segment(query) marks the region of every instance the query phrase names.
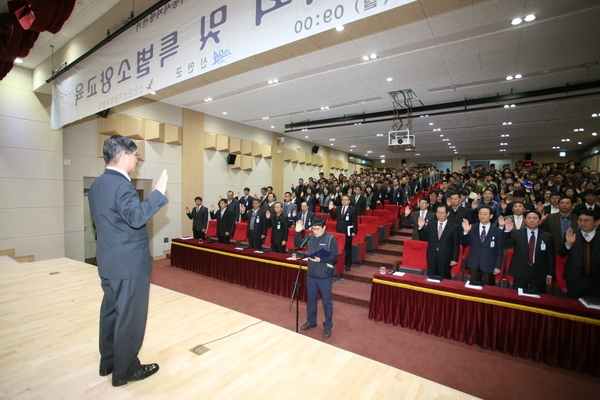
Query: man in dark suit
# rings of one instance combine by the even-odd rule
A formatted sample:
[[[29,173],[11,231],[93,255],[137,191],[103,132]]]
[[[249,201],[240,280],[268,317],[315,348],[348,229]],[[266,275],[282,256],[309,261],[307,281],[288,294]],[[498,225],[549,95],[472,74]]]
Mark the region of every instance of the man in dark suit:
[[[298,209],[296,203],[292,201],[292,197],[291,192],[285,192],[284,196],[284,200],[282,212],[288,221],[288,227],[295,227],[295,217]]]
[[[351,199],[350,205],[355,208],[357,216],[361,216],[365,215],[367,207],[366,200],[367,199],[363,196],[363,192],[361,186],[354,186],[354,194]]]
[[[404,188],[399,185],[399,181],[396,177],[392,180],[393,186],[392,194],[390,200],[390,204],[395,204],[399,206],[403,206],[405,199],[405,193]]]
[[[258,250],[262,249],[262,243],[266,236],[267,228],[267,222],[265,212],[260,206],[260,202],[259,199],[254,199],[252,204],[253,208],[249,210],[241,209],[244,213],[242,216],[242,220],[248,221],[247,230],[247,236],[250,247]]]
[[[304,228],[308,230],[312,228],[312,221],[314,217],[315,216],[313,212],[308,209],[308,205],[306,202],[302,202],[301,205],[301,211],[296,214],[296,216],[295,220],[298,221],[298,220],[302,221]]]
[[[234,226],[235,222],[234,215],[231,210],[227,210],[227,201],[224,199],[220,199],[218,203],[219,209],[218,211],[215,211],[215,207],[211,203],[210,210],[210,214],[211,218],[217,220],[217,235],[219,243],[229,244],[231,239]]]
[[[349,196],[345,195],[342,198],[342,207],[336,207],[331,201],[329,205],[330,216],[337,221],[336,226],[336,232],[342,233],[346,236],[344,252],[345,250],[345,270],[350,272],[352,261],[352,239],[358,231],[358,224],[356,211],[350,204],[350,200]]]
[[[429,195],[429,211],[430,211],[435,214],[437,210],[438,205],[443,204],[445,204],[437,201],[439,192],[436,190],[432,190]]]
[[[525,220],[525,208],[522,202],[514,202],[512,209],[514,214],[503,216],[501,215],[498,220],[498,224],[503,230],[506,222],[509,218],[513,223],[514,229],[519,230],[526,229]]]
[[[588,189],[583,192],[584,203],[578,205],[574,208],[573,212],[575,215],[579,215],[585,209],[595,212],[600,216],[600,207],[597,203],[596,205],[597,195],[596,191],[592,189]]]
[[[107,166],[105,172],[93,182],[88,194],[92,219],[97,231],[97,260],[98,270],[104,295],[100,311],[100,333],[99,344],[101,356],[99,372],[102,377],[113,373],[112,385],[117,386],[125,385],[130,381],[142,380],[156,373],[159,368],[158,364],[142,365],[137,356],[143,342],[147,318],[150,284],[151,264],[148,233],[146,226],[147,221],[163,207],[168,201],[164,195],[168,179],[167,170],[163,171],[153,191],[141,202],[138,194],[128,174],[135,170],[138,155],[136,144],[129,138],[116,135],[105,140],[103,147],[103,155]]]
[[[447,205],[439,204],[436,213],[436,222],[425,225],[425,219],[419,217],[418,221],[419,231],[419,240],[428,242],[427,254],[428,276],[439,276],[450,280],[451,276],[450,271],[452,266],[456,265],[458,260],[460,241],[460,227],[449,220],[450,210]]]
[[[294,192],[297,199],[301,199],[305,190],[304,180],[301,178],[299,178],[298,181],[298,187],[297,185],[294,189],[294,186],[292,182],[291,188]]]
[[[556,252],[563,241],[564,235],[568,228],[577,229],[577,216],[572,211],[572,199],[569,197],[562,197],[559,201],[558,205],[559,209],[559,213],[552,214],[544,217],[540,227],[544,231],[549,232],[552,236],[554,241],[557,245],[555,249]]]
[[[514,252],[508,273],[514,277],[514,287],[519,288],[530,289],[542,293],[546,293],[546,286],[551,284],[554,275],[555,255],[554,242],[551,234],[547,232],[542,231],[539,227],[541,223],[541,214],[536,211],[528,211],[525,216],[525,221],[526,229],[518,230],[514,230],[514,224],[509,218],[505,222],[505,248],[513,248]]]
[[[267,211],[265,214],[268,227],[271,228],[271,247],[272,251],[280,253],[286,253],[286,246],[288,235],[288,221],[286,217],[282,212],[282,203],[276,202],[273,207],[274,212]]]
[[[251,209],[252,205],[253,196],[250,195],[250,189],[249,187],[245,187],[243,191],[244,191],[244,196],[239,197],[238,200],[239,204],[244,206],[247,209]]]
[[[189,219],[192,219],[192,223],[193,237],[196,239],[206,239],[205,235],[208,223],[208,209],[202,205],[202,199],[199,195],[195,199],[196,206],[190,211],[189,207],[184,208]]]
[[[457,191],[450,192],[449,190],[448,194],[450,202],[450,213],[449,220],[462,229],[462,223],[465,218],[469,223],[472,223],[472,210],[464,207],[460,206],[460,195]]]
[[[493,212],[491,207],[484,205],[479,208],[478,213],[479,223],[471,225],[467,220],[463,221],[463,234],[461,241],[463,246],[470,246],[467,264],[471,277],[471,281],[481,281],[486,285],[495,286],[495,276],[501,273],[503,254],[503,238],[504,234],[502,230],[496,226],[492,224]]]
[[[423,197],[418,201],[419,208],[411,213],[410,207],[409,209],[408,205],[405,209],[404,221],[404,225],[409,228],[413,228],[412,240],[419,240],[418,227],[418,221],[419,217],[424,218],[427,224],[435,220],[436,216],[434,212],[429,211],[429,201],[427,197]]]
[[[501,208],[501,215],[507,215],[514,214],[514,210],[512,208],[516,203],[520,203],[524,205],[525,211],[531,211],[535,210],[534,204],[525,201],[526,191],[521,189],[513,191],[513,202],[507,203],[502,201],[500,202]]]
[[[570,228],[566,231],[565,241],[560,247],[558,254],[562,256],[568,256],[562,276],[565,280],[567,285],[567,296],[571,298],[578,298],[582,296],[600,297],[600,234],[598,229],[599,223],[599,215],[588,209],[584,209],[578,217],[578,229],[574,230]]]
[[[240,207],[239,202],[235,197],[234,199],[234,194],[231,190],[227,192],[227,209],[231,211],[233,215],[234,221],[234,222],[238,222],[239,221],[240,213]],[[233,237],[233,232],[232,235]]]

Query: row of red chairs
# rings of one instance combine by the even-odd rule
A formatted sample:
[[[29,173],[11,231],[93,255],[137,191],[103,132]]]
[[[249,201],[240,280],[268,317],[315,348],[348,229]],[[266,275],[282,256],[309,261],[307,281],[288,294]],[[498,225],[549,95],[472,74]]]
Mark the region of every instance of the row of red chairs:
[[[399,267],[400,271],[425,275],[427,272],[427,265],[426,254],[428,243],[424,241],[414,240],[405,240],[403,250],[402,259],[394,264]],[[452,279],[465,281],[469,279],[469,271],[466,266],[470,246],[463,247],[461,244],[460,248],[458,262],[451,270]],[[496,276],[496,286],[513,288],[513,277],[507,273],[511,262],[514,251],[513,249],[506,249],[503,259],[502,273]],[[566,294],[566,283],[562,277],[565,263],[567,258],[556,255],[555,270],[556,280],[554,284],[549,288],[551,293]]]

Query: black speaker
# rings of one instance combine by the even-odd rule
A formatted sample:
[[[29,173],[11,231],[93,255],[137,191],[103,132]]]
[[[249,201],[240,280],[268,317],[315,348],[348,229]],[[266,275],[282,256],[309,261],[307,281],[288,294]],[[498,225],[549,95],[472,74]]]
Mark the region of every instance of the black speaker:
[[[103,118],[107,118],[109,114],[110,108],[106,109],[95,114]]]
[[[227,159],[227,164],[231,165],[235,164],[236,159],[237,155],[235,154],[228,154]]]
[[[406,159],[401,159],[401,163],[404,164],[406,164]]]
[[[525,153],[525,160],[531,160],[532,158],[532,154],[530,153]]]
[[[316,146],[316,145],[312,147],[312,152],[313,154],[317,154],[319,150],[319,146]]]

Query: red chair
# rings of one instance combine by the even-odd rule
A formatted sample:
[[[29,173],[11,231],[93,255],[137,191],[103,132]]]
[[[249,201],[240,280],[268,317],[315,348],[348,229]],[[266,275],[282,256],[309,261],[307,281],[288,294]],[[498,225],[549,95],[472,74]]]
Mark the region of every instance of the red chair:
[[[380,241],[383,241],[387,243],[387,239],[389,238],[391,225],[390,222],[390,210],[374,210],[373,215],[379,218],[378,227]]]
[[[270,226],[267,230],[265,238],[262,245],[263,248],[271,248],[271,241],[272,229]]]
[[[508,274],[508,270],[510,266],[512,259],[514,251],[513,249],[508,249],[506,252],[505,260],[503,268],[503,276],[502,280],[507,282],[503,282],[501,286],[504,287],[512,288],[513,286],[514,280],[513,276]]]
[[[394,265],[398,265],[401,272],[405,272],[422,275],[426,274],[428,268],[427,263],[426,255],[428,243],[424,241],[414,240],[405,240],[402,259]]]
[[[470,246],[462,247],[464,246],[460,245],[459,250],[459,254],[457,264],[451,268],[451,279],[465,281],[469,279],[469,271],[467,268],[466,270],[468,254]]]
[[[335,232],[336,231],[337,221],[333,219],[331,219],[326,222],[326,230],[331,233]]]
[[[375,252],[378,247],[379,241],[379,235],[378,226],[379,218],[372,216],[362,216],[360,222],[362,224],[366,225],[366,250],[369,251]]]
[[[329,219],[329,215],[330,214],[326,213],[315,212],[315,217],[318,216],[319,216],[325,219],[326,223]]]
[[[293,251],[297,249],[295,245],[295,228],[288,228],[288,234],[286,246],[286,250],[291,251]]]
[[[553,284],[554,289],[553,291],[556,295],[557,290],[559,295],[565,296],[567,293],[567,287],[566,282],[562,276],[568,256],[564,257],[557,255],[555,261],[555,276],[556,278]]]
[[[330,231],[330,232],[334,237],[337,241],[338,245],[338,257],[335,268],[334,275],[339,275],[343,272],[345,267],[345,263],[344,250],[346,237],[344,234]]]
[[[362,267],[362,262],[366,256],[366,235],[367,227],[363,224],[358,224],[358,231],[356,235],[352,239],[352,262],[357,263]]]
[[[384,206],[384,210],[388,210],[390,213],[390,219],[391,227],[390,229],[396,233],[399,231],[400,223],[399,224],[399,219],[400,211],[401,207],[397,205],[393,204],[385,204]]]
[[[247,224],[249,224],[245,221],[241,221],[243,222],[238,222],[236,223],[236,227],[234,235],[232,239],[232,242],[236,243],[240,243],[244,242],[247,243],[247,235],[246,237],[247,229]]]
[[[207,230],[205,235],[207,239],[217,237],[217,223],[216,219],[210,219],[209,222]]]

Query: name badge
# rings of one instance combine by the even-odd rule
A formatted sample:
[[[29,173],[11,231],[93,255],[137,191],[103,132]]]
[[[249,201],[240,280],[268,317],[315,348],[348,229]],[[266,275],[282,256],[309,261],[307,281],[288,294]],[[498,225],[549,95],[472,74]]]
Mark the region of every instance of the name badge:
[[[492,241],[490,243],[490,248],[495,248],[495,243],[496,242]]]
[[[347,220],[345,221],[349,221],[350,217],[349,219],[349,215],[346,215],[345,219]]]
[[[277,228],[275,229],[280,230],[281,229],[281,225],[279,222],[277,225]]]
[[[546,251],[546,246],[544,242],[542,241],[540,245],[540,249],[543,251]]]
[[[258,216],[256,219],[256,223],[260,223],[260,219]]]
[[[291,218],[291,212],[288,212],[288,219]]]

